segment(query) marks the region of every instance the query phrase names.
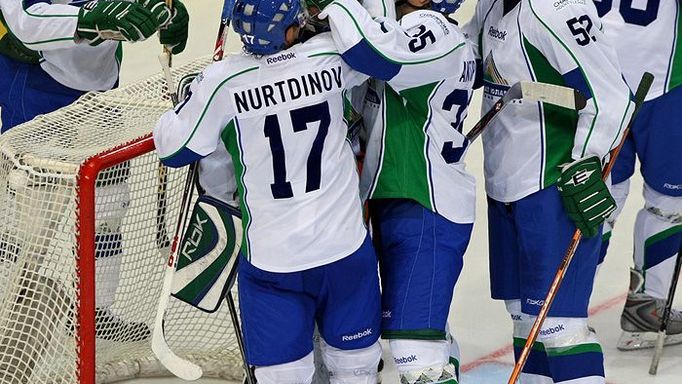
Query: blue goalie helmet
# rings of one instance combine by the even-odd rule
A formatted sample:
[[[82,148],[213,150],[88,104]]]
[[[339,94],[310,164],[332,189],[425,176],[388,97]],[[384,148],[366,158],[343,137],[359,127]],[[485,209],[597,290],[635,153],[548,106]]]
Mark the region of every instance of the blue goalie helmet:
[[[464,0],[431,0],[431,9],[434,11],[445,14],[452,14],[460,7]]]
[[[306,11],[299,0],[237,0],[233,10],[232,21],[233,28],[239,35],[246,51],[258,55],[270,55],[287,48],[285,38],[287,29],[293,25],[304,26],[306,21]]]

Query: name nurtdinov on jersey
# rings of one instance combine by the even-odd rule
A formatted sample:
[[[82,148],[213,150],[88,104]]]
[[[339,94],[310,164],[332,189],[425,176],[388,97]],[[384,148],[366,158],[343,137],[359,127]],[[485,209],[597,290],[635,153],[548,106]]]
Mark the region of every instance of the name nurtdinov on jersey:
[[[238,113],[248,112],[265,108],[296,100],[305,97],[314,96],[326,92],[343,88],[342,73],[341,65],[337,67],[324,69],[317,71],[294,76],[290,78],[260,85],[256,87],[243,89],[234,93],[233,96]]]

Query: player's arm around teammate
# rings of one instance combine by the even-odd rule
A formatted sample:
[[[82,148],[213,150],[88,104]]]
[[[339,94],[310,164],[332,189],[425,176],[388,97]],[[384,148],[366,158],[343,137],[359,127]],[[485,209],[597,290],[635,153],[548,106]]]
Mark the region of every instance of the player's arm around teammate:
[[[381,349],[378,339],[380,331],[380,297],[376,257],[363,222],[354,155],[346,139],[347,128],[343,122],[343,92],[363,82],[368,77],[350,69],[341,59],[328,33],[315,36],[302,43],[297,42],[307,15],[298,0],[241,0],[236,3],[232,23],[244,46],[243,55],[231,55],[207,68],[192,84],[187,98],[174,110],[164,114],[154,131],[155,146],[163,162],[171,166],[183,166],[221,150],[234,165],[244,228],[239,274],[240,306],[248,363],[254,367],[259,384],[287,384],[310,383],[314,372],[312,335],[316,322],[321,335],[323,357],[331,373],[331,384],[376,384]]]
[[[380,258],[382,282],[383,337],[389,339],[393,356],[403,382],[456,383],[456,360],[451,358],[452,340],[448,337],[447,320],[455,286],[463,265],[463,256],[469,242],[474,216],[475,194],[473,177],[467,173],[462,159],[469,144],[461,133],[475,75],[474,57],[466,40],[455,24],[435,10],[452,13],[461,2],[418,2],[397,4],[400,21],[383,17],[373,19],[355,0],[338,0],[327,6],[321,16],[328,17],[334,38],[344,60],[355,69],[372,76],[377,80],[368,95],[367,106],[376,110],[376,118],[368,121],[370,131],[362,178],[362,194],[369,198],[375,245]]]
[[[588,99],[587,107],[578,113],[539,103],[518,102],[507,107],[483,134],[488,205],[491,283],[492,298],[505,300],[514,324],[515,345],[520,349],[542,304],[561,259],[576,227],[580,228],[584,237],[537,340],[541,346],[533,350],[522,375],[522,382],[563,383],[604,383],[602,348],[587,325],[587,312],[600,246],[601,224],[615,208],[615,203],[601,179],[601,169],[609,150],[617,145],[633,109],[630,92],[623,80],[615,51],[604,36],[593,2],[558,2],[538,0],[483,0],[478,3],[474,19],[465,27],[482,62],[484,85],[484,113],[514,83],[520,81],[536,81],[572,87],[581,91]]]
[[[3,75],[0,79],[0,106],[2,110],[2,128],[3,132],[36,116],[70,104],[87,91],[101,91],[110,89],[117,85],[121,58],[120,41],[141,41],[160,30],[161,42],[170,46],[175,54],[183,50],[187,37],[188,15],[184,5],[176,0],[173,12],[160,0],[107,0],[86,2],[62,0],[48,1],[32,1],[0,0],[0,71]]]

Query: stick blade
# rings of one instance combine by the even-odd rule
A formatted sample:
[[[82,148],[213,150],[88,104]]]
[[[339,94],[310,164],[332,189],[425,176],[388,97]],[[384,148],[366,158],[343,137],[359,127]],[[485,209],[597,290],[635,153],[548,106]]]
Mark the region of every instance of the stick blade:
[[[151,346],[154,353],[161,363],[174,375],[186,381],[195,381],[201,378],[203,374],[201,367],[176,355],[167,344],[161,328],[155,328],[153,333]]]
[[[658,367],[662,353],[665,341],[666,333],[665,331],[659,331],[655,348],[654,347],[654,352],[648,373],[651,375],[656,375]]]
[[[522,95],[523,99],[534,100],[574,110],[582,110],[586,105],[587,100],[582,93],[572,88],[557,85],[535,82],[521,81]]]

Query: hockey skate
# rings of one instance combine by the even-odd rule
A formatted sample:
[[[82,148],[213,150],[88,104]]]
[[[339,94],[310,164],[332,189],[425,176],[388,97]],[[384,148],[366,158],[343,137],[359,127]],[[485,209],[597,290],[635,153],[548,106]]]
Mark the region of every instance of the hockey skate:
[[[643,277],[640,271],[631,270],[631,290],[628,295],[621,318],[622,333],[618,343],[617,348],[624,351],[648,348],[654,348],[656,341],[657,335],[666,303],[666,299],[657,299],[640,291],[643,284]],[[682,312],[673,309],[670,314],[665,345],[672,345],[682,343]]]

